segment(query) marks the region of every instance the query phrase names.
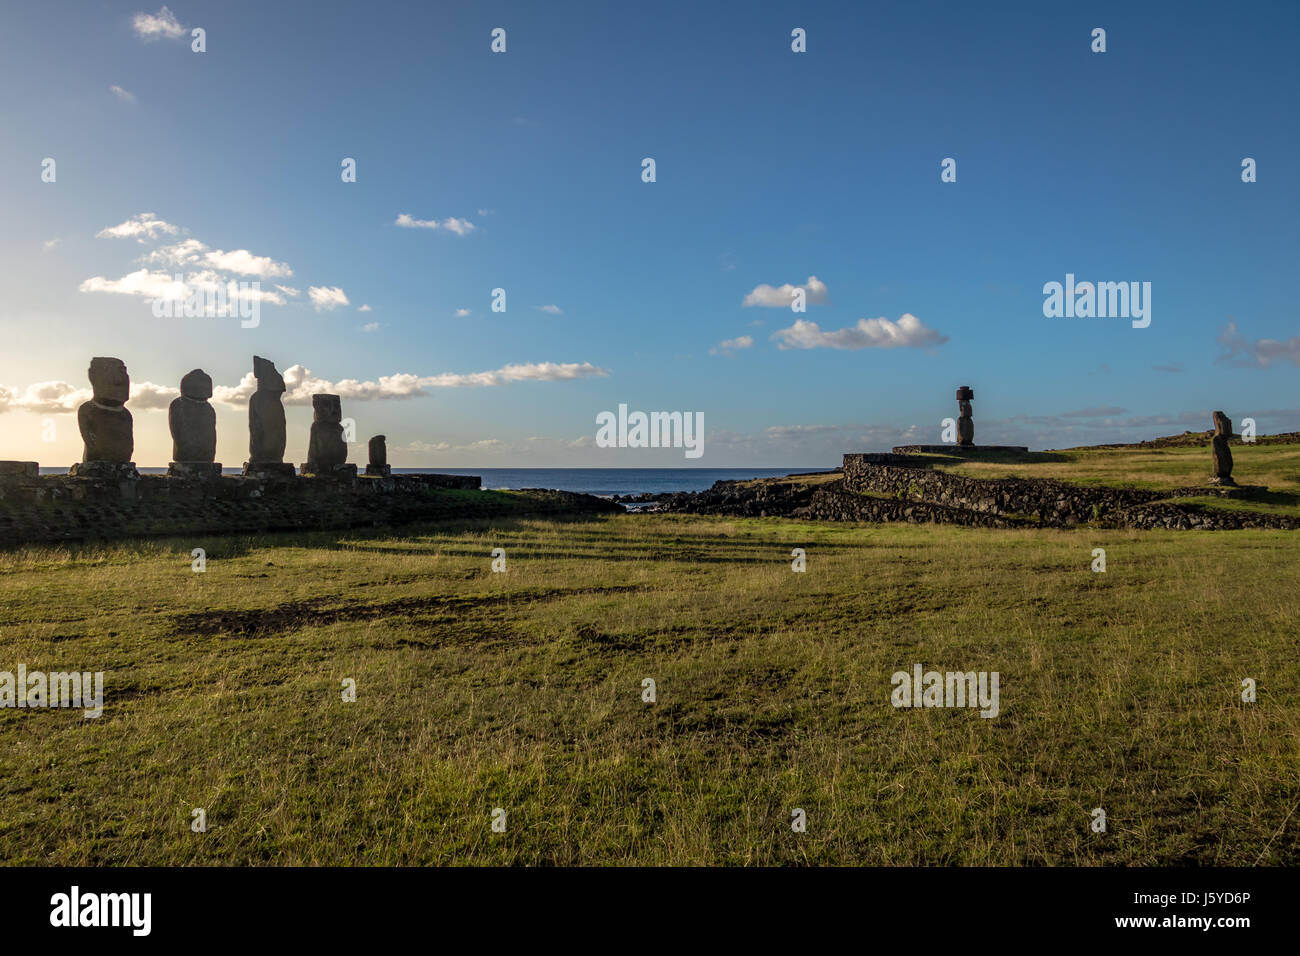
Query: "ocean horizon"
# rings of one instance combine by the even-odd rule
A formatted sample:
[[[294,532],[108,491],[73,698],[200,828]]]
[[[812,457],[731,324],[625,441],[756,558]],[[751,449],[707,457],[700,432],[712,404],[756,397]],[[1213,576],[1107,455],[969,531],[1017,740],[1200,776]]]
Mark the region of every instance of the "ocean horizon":
[[[542,488],[604,496],[704,491],[720,480],[744,480],[832,470],[835,466],[791,466],[776,468],[713,468],[691,467],[669,468],[408,468],[392,467],[393,474],[417,474],[480,475],[483,488],[489,490],[515,490],[523,488]],[[143,475],[166,475],[166,466],[139,466],[138,471]],[[67,475],[68,467],[40,467],[41,475]],[[232,476],[242,474],[242,466],[223,467],[223,475]]]

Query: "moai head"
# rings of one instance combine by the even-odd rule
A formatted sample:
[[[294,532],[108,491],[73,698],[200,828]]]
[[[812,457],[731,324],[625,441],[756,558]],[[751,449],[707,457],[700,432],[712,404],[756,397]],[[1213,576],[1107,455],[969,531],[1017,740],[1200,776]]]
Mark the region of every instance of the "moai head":
[[[1232,422],[1224,412],[1220,411],[1214,411],[1213,416],[1215,435],[1231,438],[1232,434]]]
[[[260,391],[284,392],[286,388],[283,378],[276,369],[274,363],[255,355],[254,357],[253,370]]]
[[[378,435],[370,438],[368,446],[369,452],[369,464],[381,466],[387,464],[386,445],[386,436],[382,435]]]
[[[213,385],[211,377],[200,369],[194,369],[182,378],[180,384],[180,392],[183,397],[195,401],[206,401],[213,396]]]
[[[959,403],[964,402],[970,402],[974,400],[974,391],[968,386],[960,386],[956,392],[956,398]]]
[[[124,405],[129,398],[129,378],[126,367],[120,359],[108,357],[93,357],[87,373],[91,383],[95,402],[107,405]]]
[[[341,401],[338,395],[321,393],[312,395],[313,413],[314,411],[313,421],[328,424],[338,424],[342,421],[341,408]]]

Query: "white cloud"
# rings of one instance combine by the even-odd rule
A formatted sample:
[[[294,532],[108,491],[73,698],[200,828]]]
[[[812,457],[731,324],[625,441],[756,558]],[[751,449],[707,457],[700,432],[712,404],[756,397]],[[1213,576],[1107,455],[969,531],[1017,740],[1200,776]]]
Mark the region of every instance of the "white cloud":
[[[75,412],[80,405],[94,397],[90,387],[79,387],[63,381],[50,381],[34,384],[23,389],[0,385],[0,413],[8,411],[21,411],[37,414],[61,414]],[[149,382],[131,384],[129,405],[134,411],[166,408],[179,394],[179,388],[156,385]]]
[[[1266,338],[1250,341],[1238,332],[1235,321],[1229,321],[1221,331],[1216,341],[1224,351],[1215,362],[1241,367],[1266,368],[1275,363],[1289,363],[1300,368],[1300,334],[1284,341]]]
[[[554,315],[558,315],[563,314],[561,308],[553,304],[549,304],[539,307],[539,310]]]
[[[197,239],[190,238],[168,246],[163,246],[150,252],[144,260],[152,264],[175,268],[199,263],[208,247]],[[99,236],[104,236],[102,231]]]
[[[421,220],[415,219],[406,213],[401,213],[394,222],[398,227],[411,228],[437,229],[439,224],[436,220]]]
[[[337,307],[349,305],[349,301],[343,290],[337,287],[319,287],[313,286],[308,289],[309,298],[317,311],[331,311]]]
[[[198,265],[206,266],[219,271],[265,278],[280,278],[293,276],[293,270],[285,263],[275,261],[269,257],[255,255],[245,249],[228,251],[211,249],[198,239],[189,238],[172,245],[160,247],[149,254],[146,261],[171,267]]]
[[[253,301],[283,306],[287,299],[301,295],[297,288],[276,284],[273,290],[260,288],[260,279],[292,276],[294,272],[289,265],[266,256],[255,255],[246,249],[226,250],[212,249],[195,237],[156,248],[136,261],[144,266],[118,279],[95,276],[87,279],[80,284],[81,292],[99,292],[134,295],[150,299],[181,301],[198,291],[213,296],[223,292],[228,301]],[[181,228],[162,220],[152,213],[141,213],[118,225],[106,228],[97,233],[97,238],[134,238],[140,243],[181,232]],[[215,302],[209,301],[203,305],[207,314],[216,315],[219,310]],[[342,290],[322,289],[327,299],[334,294],[342,296]],[[252,276],[257,281],[250,283],[235,277]]]
[[[919,348],[936,346],[948,341],[948,337],[928,328],[914,315],[906,312],[896,323],[884,318],[859,319],[856,325],[835,331],[823,332],[815,321],[797,320],[792,326],[774,332],[771,337],[781,350],[823,348],[854,350],[868,348],[893,348],[904,347]]]
[[[43,242],[42,247],[44,252],[52,251],[60,241],[59,237],[48,240]]]
[[[472,373],[446,373],[430,376],[418,376],[407,373],[382,376],[376,381],[360,381],[353,379],[332,381],[314,376],[310,370],[300,365],[291,366],[282,372],[286,387],[283,401],[289,405],[311,405],[311,394],[325,392],[339,395],[346,401],[363,401],[412,398],[426,394],[430,388],[487,387],[530,381],[563,381],[595,376],[607,376],[609,372],[590,363],[543,363],[511,364],[492,371]],[[256,388],[256,382],[250,370],[236,386],[215,386],[213,401],[238,406],[245,405]]]
[[[470,221],[451,217],[439,223],[437,219],[423,220],[413,218],[409,213],[401,213],[395,221],[395,225],[406,228],[425,229],[434,230],[442,228],[462,236],[472,231],[475,227]]]
[[[1114,406],[1101,406],[1060,413],[1060,417],[1065,418],[1095,418],[1119,415],[1124,413],[1126,409],[1122,407]]]
[[[180,392],[178,387],[163,386],[147,382],[133,383],[130,388],[130,395],[129,404],[135,411],[167,409],[171,402],[179,396]]]
[[[90,388],[79,388],[61,380],[34,384],[23,389],[0,385],[0,412],[13,410],[30,412],[38,414],[55,414],[71,412],[93,395]]]
[[[163,272],[152,272],[144,267],[119,279],[110,279],[100,276],[91,277],[83,281],[78,288],[82,292],[100,292],[140,296],[168,300],[184,300],[188,294],[185,281],[177,281],[174,276]]]
[[[364,304],[359,307],[358,312],[371,312],[372,308],[367,304]]]
[[[709,354],[716,355],[729,355],[736,351],[751,348],[754,342],[753,336],[745,335],[732,339],[724,340],[714,347],[709,350]]]
[[[244,285],[210,270],[190,273],[179,280],[172,274],[142,268],[119,279],[110,279],[100,276],[91,277],[80,284],[79,291],[88,293],[99,292],[138,296],[143,298],[177,302],[185,300],[195,294],[204,294],[203,307],[208,314],[216,315],[221,304],[214,297],[224,291],[227,302],[247,301],[279,305],[285,305],[285,299],[274,292]]]
[[[172,235],[179,233],[179,228],[158,218],[154,213],[141,213],[116,226],[105,228],[96,234],[96,238],[136,238],[138,242],[155,239],[161,232]]]
[[[109,90],[116,95],[120,100],[133,104],[137,102],[135,95],[117,85],[112,85]]]
[[[763,431],[765,435],[772,438],[797,438],[816,435],[840,432],[843,426],[827,425],[789,425],[787,426],[770,426]]]
[[[271,278],[291,277],[294,273],[287,264],[275,261],[268,257],[254,255],[244,248],[228,252],[221,250],[212,250],[206,253],[203,261],[217,269],[243,275]]]
[[[372,333],[378,330],[381,327],[379,322],[373,322],[365,324],[361,328],[362,331],[368,333]]]
[[[467,308],[458,308],[455,312],[455,317],[462,318],[467,317],[471,314],[471,310]]]
[[[479,208],[476,213],[481,217],[486,217],[492,215],[494,215],[495,211],[490,209],[484,208]]]
[[[186,29],[178,21],[168,7],[163,5],[157,14],[136,13],[133,19],[133,28],[137,35],[147,40],[154,40],[162,38],[176,39],[185,35]]]
[[[828,290],[826,285],[814,276],[810,276],[805,284],[797,286],[788,283],[778,287],[762,283],[745,296],[742,306],[781,307],[790,308],[795,290],[804,289],[806,303],[812,305],[826,304],[828,300]]]

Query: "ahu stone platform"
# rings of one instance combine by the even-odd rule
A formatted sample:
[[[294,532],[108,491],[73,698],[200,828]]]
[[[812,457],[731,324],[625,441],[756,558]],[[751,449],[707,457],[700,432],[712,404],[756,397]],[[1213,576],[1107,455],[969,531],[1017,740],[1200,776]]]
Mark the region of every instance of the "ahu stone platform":
[[[491,491],[471,496],[454,493],[481,489],[480,477],[433,474],[406,474],[387,477],[330,478],[296,477],[267,480],[234,475],[202,479],[146,475],[131,479],[37,476],[27,468],[0,472],[0,548],[29,544],[88,544],[123,538],[234,535],[392,526],[427,521],[494,517],[504,515],[624,511],[619,505],[591,496],[557,492],[529,492],[524,503]]]
[[[1030,450],[1025,446],[981,445],[935,444],[933,445],[918,445],[896,446],[891,450],[894,455],[924,454],[945,455],[952,455],[970,458],[977,458],[985,456],[995,457],[1010,454],[1026,454]]]

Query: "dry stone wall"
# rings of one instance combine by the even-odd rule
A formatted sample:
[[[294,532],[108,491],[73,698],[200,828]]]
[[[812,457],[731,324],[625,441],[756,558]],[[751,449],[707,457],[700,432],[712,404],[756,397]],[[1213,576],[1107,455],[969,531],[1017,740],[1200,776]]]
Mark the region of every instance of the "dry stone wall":
[[[446,494],[446,489],[479,490],[479,477],[426,474],[340,479],[300,477],[267,481],[235,475],[201,481],[152,475],[123,480],[20,474],[0,475],[0,547],[27,544],[89,543],[131,537],[232,534],[327,530],[396,525],[420,521],[496,516],[500,514],[622,511],[622,507],[592,496],[536,490],[528,492],[526,509],[512,499],[508,510],[499,494],[484,492],[481,500]]]

